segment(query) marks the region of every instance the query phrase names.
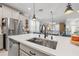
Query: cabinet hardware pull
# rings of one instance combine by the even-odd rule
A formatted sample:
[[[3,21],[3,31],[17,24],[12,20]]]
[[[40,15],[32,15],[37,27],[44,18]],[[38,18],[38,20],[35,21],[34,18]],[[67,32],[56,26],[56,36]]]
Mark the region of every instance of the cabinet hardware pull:
[[[30,56],[31,56],[31,55],[22,49],[19,49],[22,51]]]
[[[31,51],[30,50],[30,54],[35,55],[37,55]]]

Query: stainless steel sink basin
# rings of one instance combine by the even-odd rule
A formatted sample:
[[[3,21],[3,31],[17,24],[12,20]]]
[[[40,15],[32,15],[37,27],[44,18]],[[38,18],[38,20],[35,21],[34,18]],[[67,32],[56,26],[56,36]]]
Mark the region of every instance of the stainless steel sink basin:
[[[57,41],[52,41],[39,38],[34,38],[27,40],[27,41],[41,45],[47,47],[54,49],[56,49],[57,45]]]

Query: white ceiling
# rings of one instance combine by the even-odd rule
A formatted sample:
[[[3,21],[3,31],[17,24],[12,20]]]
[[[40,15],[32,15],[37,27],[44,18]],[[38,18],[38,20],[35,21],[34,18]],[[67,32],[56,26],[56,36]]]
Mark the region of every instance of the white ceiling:
[[[61,21],[65,21],[67,17],[68,18],[76,18],[77,17],[78,19],[79,15],[79,14],[75,12],[73,14],[67,15],[64,14],[64,10],[66,9],[67,3],[35,3],[35,13],[37,18],[42,21],[52,21],[52,16],[50,12],[51,11],[53,11],[53,20],[58,22]],[[29,16],[27,17],[32,17],[33,15],[33,3],[6,3],[6,5],[8,5],[12,7],[22,11],[23,12]],[[76,12],[79,8],[79,3],[72,3],[72,7]],[[43,9],[44,10],[40,12],[39,9]],[[31,10],[28,10],[28,8],[31,8]]]

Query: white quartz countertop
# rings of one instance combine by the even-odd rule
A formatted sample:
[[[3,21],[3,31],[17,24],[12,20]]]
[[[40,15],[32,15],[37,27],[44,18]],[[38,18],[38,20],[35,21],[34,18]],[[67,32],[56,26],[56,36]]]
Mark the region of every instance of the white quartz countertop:
[[[53,40],[56,40],[58,42],[57,45],[56,51],[55,49],[53,49],[46,47],[33,43],[26,41],[28,40],[35,37],[38,37],[39,34],[21,34],[23,35],[19,35],[9,36],[9,38],[10,38],[17,41],[21,43],[29,46],[35,49],[40,51],[41,52],[45,53],[49,55],[63,56],[79,56],[79,46],[73,45],[70,41],[70,37],[57,36],[53,36]],[[51,35],[50,35],[46,38],[49,40],[51,40],[50,37],[51,39]],[[40,37],[43,38],[43,34],[41,34]]]

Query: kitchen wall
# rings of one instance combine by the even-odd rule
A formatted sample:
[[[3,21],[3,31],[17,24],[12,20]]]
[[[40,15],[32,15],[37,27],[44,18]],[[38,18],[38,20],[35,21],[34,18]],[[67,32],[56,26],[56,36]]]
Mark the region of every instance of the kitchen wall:
[[[67,18],[66,25],[66,34],[71,35],[75,33],[73,32],[79,31],[79,18],[69,18],[68,20]]]

